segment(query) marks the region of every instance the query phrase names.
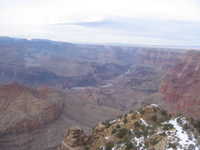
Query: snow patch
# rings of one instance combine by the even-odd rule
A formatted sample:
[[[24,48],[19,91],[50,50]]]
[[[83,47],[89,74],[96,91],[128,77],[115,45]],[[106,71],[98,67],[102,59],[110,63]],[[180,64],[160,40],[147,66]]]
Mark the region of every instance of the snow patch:
[[[148,126],[149,126],[147,122],[142,118],[140,120],[143,125]]]
[[[182,150],[189,149],[190,146],[193,146],[194,148],[194,150],[200,150],[200,149],[198,146],[197,148],[198,143],[193,134],[192,133],[189,135],[178,122],[178,121],[176,120],[181,119],[182,123],[187,123],[186,119],[182,118],[178,117],[180,118],[176,118],[168,121],[167,123],[169,123],[173,125],[175,129],[169,132],[167,132],[169,142],[173,144],[173,143],[177,145],[177,150]],[[168,148],[165,150],[173,150],[173,148]]]

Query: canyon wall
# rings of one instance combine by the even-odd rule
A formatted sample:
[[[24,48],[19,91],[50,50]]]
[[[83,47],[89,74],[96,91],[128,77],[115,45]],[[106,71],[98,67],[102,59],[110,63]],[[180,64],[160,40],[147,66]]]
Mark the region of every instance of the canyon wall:
[[[199,118],[200,106],[200,95],[199,91],[200,87],[200,52],[196,51],[189,51],[185,56],[181,62],[171,69],[169,71],[166,75],[161,85],[160,91],[163,93],[165,101],[169,104],[170,104],[171,110],[177,112],[182,112],[196,118]]]
[[[5,84],[13,82],[18,82],[25,85],[33,87],[48,86],[65,89],[80,86],[82,87],[87,86],[95,86],[101,84],[104,80],[109,80],[118,76],[129,70],[130,67],[140,65],[148,65],[162,70],[166,70],[172,67],[175,63],[179,61],[183,54],[180,50],[174,49],[133,47],[117,46],[97,45],[75,44],[43,40],[28,40],[22,39],[0,38],[0,83]]]

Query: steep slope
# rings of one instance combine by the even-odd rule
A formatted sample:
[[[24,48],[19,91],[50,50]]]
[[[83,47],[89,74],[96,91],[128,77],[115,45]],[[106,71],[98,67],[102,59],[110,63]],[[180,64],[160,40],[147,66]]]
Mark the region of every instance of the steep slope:
[[[91,135],[87,135],[79,128],[72,128],[67,131],[64,139],[58,150],[82,150],[86,149],[91,150],[172,150],[176,149],[181,150],[190,150],[188,149],[199,150],[200,148],[199,133],[194,127],[190,120],[183,116],[172,116],[154,104],[143,107],[143,108],[138,111],[128,113],[114,120],[110,120],[99,124],[94,128]]]
[[[20,85],[16,83],[13,84],[5,85],[0,87],[0,96],[1,100],[0,107],[0,135],[1,135],[24,132],[30,130],[38,128],[45,124],[54,120],[57,119],[61,112],[63,107],[63,104],[62,99],[57,98],[56,100],[47,96],[50,96],[37,90],[31,89]]]
[[[16,83],[12,83],[14,84],[2,85],[0,87],[0,144],[0,148],[6,150],[11,150],[16,149],[24,150],[31,149],[31,145],[36,139],[37,135],[39,135],[36,130],[43,128],[48,124],[58,119],[63,109],[63,98],[60,93],[50,89],[41,89],[39,90],[25,87]]]
[[[171,111],[175,111],[182,112],[191,116],[195,118],[199,118],[200,106],[200,92],[199,94],[200,82],[199,78],[200,74],[200,53],[197,51],[190,51],[192,52],[188,52],[182,62],[178,64],[168,72],[163,81],[161,87],[161,91],[163,94],[166,102],[170,104],[171,110]]]
[[[37,89],[29,88],[15,83],[11,84],[5,85],[0,85],[0,150],[51,150],[57,146],[62,139],[65,128],[70,127],[74,125],[78,125],[82,127],[87,130],[94,126],[97,122],[113,118],[121,114],[119,110],[112,108],[104,106],[99,106],[87,100],[77,98],[73,99],[69,94],[52,89],[43,87]]]

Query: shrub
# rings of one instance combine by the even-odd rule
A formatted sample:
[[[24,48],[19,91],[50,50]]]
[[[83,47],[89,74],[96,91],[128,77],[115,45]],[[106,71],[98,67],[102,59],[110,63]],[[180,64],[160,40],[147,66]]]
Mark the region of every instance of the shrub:
[[[152,116],[151,120],[152,118],[152,121],[156,122],[157,120],[157,116],[155,115],[156,116]]]
[[[136,146],[132,143],[129,141],[126,143],[126,147],[125,150],[131,150],[136,149]]]
[[[145,111],[143,109],[139,112],[143,115],[144,115]]]
[[[113,129],[112,130],[112,135],[116,133],[117,131],[117,129],[115,128]]]
[[[184,124],[183,127],[184,130],[188,130],[189,129],[189,125],[188,124]]]
[[[117,133],[116,132],[116,136],[119,138],[122,138],[128,134],[129,132],[129,130],[125,128],[120,128],[122,129],[119,129]]]
[[[120,128],[122,127],[118,124],[117,123],[116,128],[120,129],[118,128]]]
[[[111,143],[107,143],[105,146],[105,150],[112,150],[113,146],[114,148],[114,143],[110,142]]]
[[[166,133],[164,132],[159,134],[161,136],[166,136]]]
[[[168,123],[169,124],[164,124],[163,129],[164,130],[170,130],[174,128],[174,126],[172,124]]]
[[[134,124],[135,128],[139,128],[141,125],[137,120]]]
[[[191,118],[191,122],[196,129],[200,132],[200,120],[195,120]]]
[[[168,111],[162,110],[161,113],[163,116],[167,116],[168,115],[167,112]]]
[[[148,128],[148,133],[149,135],[153,135],[155,133],[156,129],[156,127],[155,126],[146,127]]]
[[[139,138],[142,136],[143,136],[143,132],[142,132],[139,130],[135,130],[134,132],[136,137]]]
[[[160,141],[159,138],[153,138],[155,139],[151,139],[150,142],[152,145],[155,145]]]
[[[176,149],[176,144],[174,143],[169,143],[168,148]]]
[[[106,128],[109,128],[111,124],[110,125],[110,120],[107,120],[105,121],[101,124],[105,125]]]
[[[144,138],[145,137],[147,137],[149,133],[148,127],[147,129],[146,127],[143,131]]]
[[[123,120],[123,121],[125,125],[128,121],[127,118],[126,118]]]
[[[89,150],[91,148],[89,146],[85,146],[84,150]]]

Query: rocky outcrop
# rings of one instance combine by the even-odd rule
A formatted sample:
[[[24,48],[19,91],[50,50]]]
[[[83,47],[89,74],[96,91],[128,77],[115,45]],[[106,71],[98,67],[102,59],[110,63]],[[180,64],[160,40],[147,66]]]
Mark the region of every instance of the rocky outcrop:
[[[61,150],[84,150],[85,147],[84,146],[88,144],[90,139],[89,136],[86,135],[82,129],[78,128],[72,128],[68,129],[60,148],[58,149]]]
[[[93,130],[92,134],[88,136],[85,136],[81,129],[69,129],[66,136],[64,140],[61,144],[61,150],[112,150],[162,150],[170,150],[172,149],[187,150],[191,149],[198,150],[200,149],[199,133],[194,126],[190,119],[183,116],[172,116],[155,104],[151,104],[144,107],[139,110],[134,112],[130,112],[114,120],[109,120],[98,124]],[[84,139],[86,139],[84,143]]]
[[[161,93],[163,93],[165,100],[169,105],[170,103],[171,111],[175,111],[182,112],[191,116],[195,118],[199,118],[200,106],[200,95],[199,91],[200,85],[200,78],[199,80],[200,72],[200,53],[196,51],[190,51],[192,52],[188,52],[182,62],[178,64],[168,72],[163,81],[160,89]]]

